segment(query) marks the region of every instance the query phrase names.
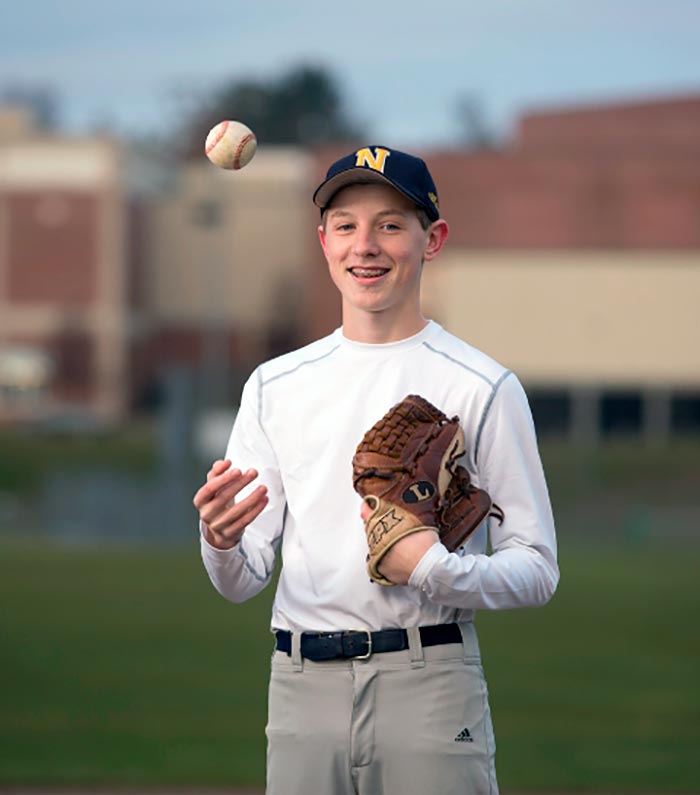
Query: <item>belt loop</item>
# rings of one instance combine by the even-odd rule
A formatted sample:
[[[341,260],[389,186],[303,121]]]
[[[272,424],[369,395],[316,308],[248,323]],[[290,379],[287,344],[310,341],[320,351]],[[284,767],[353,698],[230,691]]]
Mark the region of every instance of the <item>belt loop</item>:
[[[425,666],[424,651],[420,635],[420,631],[418,627],[414,627],[406,629],[411,659],[411,668],[421,668]]]
[[[472,622],[459,622],[458,625],[462,637],[463,653],[463,658],[465,663],[473,662],[480,659],[480,652],[476,630]]]
[[[301,633],[295,632],[291,632],[291,654],[292,670],[296,672],[303,672],[303,660],[301,654]]]

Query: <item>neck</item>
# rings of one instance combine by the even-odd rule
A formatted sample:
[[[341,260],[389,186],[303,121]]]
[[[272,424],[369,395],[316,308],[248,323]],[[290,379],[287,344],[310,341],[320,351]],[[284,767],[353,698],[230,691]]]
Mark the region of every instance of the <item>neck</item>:
[[[380,311],[376,313],[368,313],[360,317],[345,314],[343,318],[343,334],[347,339],[368,344],[385,344],[406,339],[417,334],[426,327],[428,320],[419,312],[410,318],[393,318],[384,316]]]

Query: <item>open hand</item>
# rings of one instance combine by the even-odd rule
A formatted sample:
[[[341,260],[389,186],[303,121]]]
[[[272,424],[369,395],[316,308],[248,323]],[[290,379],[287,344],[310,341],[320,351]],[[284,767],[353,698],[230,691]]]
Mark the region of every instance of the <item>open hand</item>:
[[[194,504],[204,525],[207,541],[213,546],[220,549],[230,549],[238,543],[246,528],[262,511],[268,503],[267,487],[261,484],[243,499],[237,502],[235,498],[240,491],[258,477],[258,472],[252,468],[244,472],[239,469],[231,468],[231,462],[227,460],[216,460],[207,474],[207,482],[198,490],[193,499]]]

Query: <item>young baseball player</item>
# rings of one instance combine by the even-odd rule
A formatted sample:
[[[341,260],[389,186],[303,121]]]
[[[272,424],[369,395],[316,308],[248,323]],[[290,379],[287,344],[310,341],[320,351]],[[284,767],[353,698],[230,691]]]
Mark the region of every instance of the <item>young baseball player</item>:
[[[194,500],[200,516],[202,559],[212,583],[222,596],[236,604],[254,596],[270,582],[277,548],[281,548],[282,564],[270,622],[275,639],[269,694],[267,790],[268,794],[407,795],[414,793],[496,793],[495,743],[474,620],[476,610],[540,606],[551,598],[559,581],[554,524],[528,403],[516,375],[422,315],[420,301],[421,274],[441,252],[449,227],[440,216],[437,191],[426,164],[419,158],[385,147],[371,145],[334,162],[313,197],[322,217],[318,235],[332,278],[342,297],[342,326],[327,337],[259,366],[247,381],[224,460],[215,461]],[[371,511],[353,487],[353,457],[364,433],[408,394],[420,396],[449,417],[458,417],[466,449],[460,460],[475,485],[486,491],[503,512],[502,521],[486,518],[456,551],[447,550],[435,529],[427,528],[401,538],[380,561],[379,574],[394,585],[381,585],[368,575],[366,521]]]

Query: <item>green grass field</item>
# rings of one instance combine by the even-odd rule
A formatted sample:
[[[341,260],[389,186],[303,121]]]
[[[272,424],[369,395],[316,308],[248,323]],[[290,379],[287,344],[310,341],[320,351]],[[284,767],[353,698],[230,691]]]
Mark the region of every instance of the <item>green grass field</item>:
[[[266,682],[271,643],[267,629],[270,593],[242,606],[229,605],[212,590],[199,563],[197,549],[73,549],[5,540],[0,548],[1,657],[0,774],[1,784],[241,786],[263,783]],[[697,688],[698,636],[695,621],[700,605],[697,584],[700,550],[635,545],[584,550],[569,548],[563,539],[561,589],[547,608],[480,615],[478,621],[498,743],[498,770],[503,791],[697,792],[698,786],[697,746],[700,739],[700,707]]]
[[[700,792],[700,701],[697,683],[700,643],[696,623],[699,607],[700,536],[697,532],[700,444],[695,440],[660,451],[622,444],[584,453],[559,444],[542,446],[558,525],[562,582],[554,600],[543,609],[479,614],[477,618],[498,745],[497,764],[502,792],[559,793],[563,791],[619,793]],[[236,787],[261,785],[264,777],[264,731],[268,666],[272,643],[268,630],[271,589],[242,607],[228,604],[215,593],[202,569],[194,533],[191,545],[138,546],[58,544],[46,536],[26,537],[0,526],[0,786]],[[50,466],[101,466],[117,460],[126,470],[154,459],[139,435],[118,439],[114,451],[108,442],[71,444],[66,458],[59,442],[18,444],[0,436],[0,491],[31,497],[33,485]]]

